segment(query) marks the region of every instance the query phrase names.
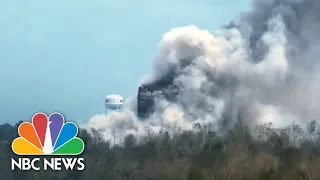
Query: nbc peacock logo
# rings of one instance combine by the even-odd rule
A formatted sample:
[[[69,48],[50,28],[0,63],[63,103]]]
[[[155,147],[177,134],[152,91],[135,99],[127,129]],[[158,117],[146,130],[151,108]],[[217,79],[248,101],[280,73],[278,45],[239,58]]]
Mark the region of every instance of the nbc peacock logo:
[[[78,128],[75,123],[71,122],[65,122],[64,116],[59,113],[52,113],[48,118],[46,114],[39,112],[34,115],[32,119],[32,123],[28,122],[24,122],[20,125],[18,129],[18,133],[20,137],[16,138],[12,143],[12,149],[15,154],[20,155],[78,155],[82,153],[84,149],[84,144],[83,140],[77,137],[78,132]]]

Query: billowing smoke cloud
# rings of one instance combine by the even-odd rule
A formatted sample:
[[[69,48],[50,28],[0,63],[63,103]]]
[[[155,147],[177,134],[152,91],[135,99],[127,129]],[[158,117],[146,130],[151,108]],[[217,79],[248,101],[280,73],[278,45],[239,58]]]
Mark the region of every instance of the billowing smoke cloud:
[[[280,127],[288,125],[294,122],[303,126],[311,120],[318,117],[320,113],[320,97],[319,93],[320,83],[319,59],[320,55],[320,39],[318,35],[320,28],[320,1],[316,0],[254,0],[252,11],[240,16],[226,27],[214,33],[199,29],[194,26],[190,26],[172,29],[164,35],[159,46],[159,53],[154,60],[154,68],[152,73],[143,79],[143,84],[167,80],[176,85],[181,90],[174,103],[163,99],[158,99],[155,112],[147,119],[142,121],[136,115],[136,97],[127,100],[124,111],[120,113],[116,112],[108,115],[98,115],[89,120],[89,126],[103,133],[107,139],[113,139],[118,141],[129,133],[139,136],[144,135],[148,132],[145,127],[158,131],[163,129],[172,133],[178,129],[187,130],[192,129],[194,122],[209,126],[218,131],[228,128],[240,121],[250,126],[262,123],[272,122],[275,126]]]

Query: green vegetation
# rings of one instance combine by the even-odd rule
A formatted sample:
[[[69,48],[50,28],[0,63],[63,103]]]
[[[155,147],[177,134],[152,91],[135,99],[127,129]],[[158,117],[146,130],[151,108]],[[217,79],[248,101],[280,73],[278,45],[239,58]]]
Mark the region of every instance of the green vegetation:
[[[0,139],[1,143],[0,164],[1,179],[6,180],[109,180],[312,180],[320,179],[320,140],[318,136],[320,132],[316,121],[312,121],[308,126],[308,132],[303,132],[301,128],[294,124],[284,129],[275,129],[269,124],[256,127],[253,134],[246,126],[238,125],[222,135],[209,131],[197,124],[192,132],[184,132],[171,137],[166,132],[150,133],[143,145],[137,145],[135,137],[131,135],[127,136],[123,147],[110,147],[109,143],[103,141],[97,132],[91,137],[86,131],[81,130],[79,136],[84,140],[86,148],[82,155],[85,159],[86,168],[83,172],[73,171],[10,171],[10,158],[15,156],[11,150],[11,142],[17,135],[17,126],[4,125],[0,126]]]

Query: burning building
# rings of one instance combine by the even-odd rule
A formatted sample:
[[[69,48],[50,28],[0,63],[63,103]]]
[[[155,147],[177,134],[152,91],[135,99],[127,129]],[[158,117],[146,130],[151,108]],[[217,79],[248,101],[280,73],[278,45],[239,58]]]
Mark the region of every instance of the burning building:
[[[178,95],[178,87],[171,82],[169,81],[159,81],[152,83],[148,84],[144,84],[139,87],[137,98],[137,113],[138,117],[142,118],[146,118],[147,117],[154,112],[155,105],[157,97],[158,98],[165,98],[170,101],[174,101],[175,100],[177,95]]]

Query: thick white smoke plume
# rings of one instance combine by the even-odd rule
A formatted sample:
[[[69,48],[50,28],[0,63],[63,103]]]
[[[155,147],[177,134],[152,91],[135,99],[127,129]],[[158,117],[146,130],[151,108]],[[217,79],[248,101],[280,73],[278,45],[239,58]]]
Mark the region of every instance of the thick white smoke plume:
[[[192,129],[194,123],[198,122],[202,125],[208,125],[218,131],[230,127],[236,122],[240,121],[249,125],[271,122],[278,127],[289,125],[294,122],[303,126],[320,115],[320,97],[319,93],[320,83],[319,59],[320,55],[320,39],[317,35],[320,30],[320,1],[316,0],[254,0],[253,5],[253,11],[240,16],[226,27],[212,34],[206,30],[201,30],[194,26],[175,28],[165,34],[159,46],[159,52],[154,61],[153,73],[141,83],[151,83],[160,79],[169,77],[173,79],[173,84],[177,85],[181,91],[178,96],[176,101],[170,102],[164,99],[159,99],[156,104],[156,110],[149,118],[142,121],[136,116],[136,96],[128,100],[122,113],[115,112],[108,115],[98,115],[89,120],[89,126],[103,133],[107,139],[118,141],[130,133],[139,136],[145,135],[148,131],[144,127],[149,127],[157,132],[162,129],[172,133],[178,129],[185,130]]]

